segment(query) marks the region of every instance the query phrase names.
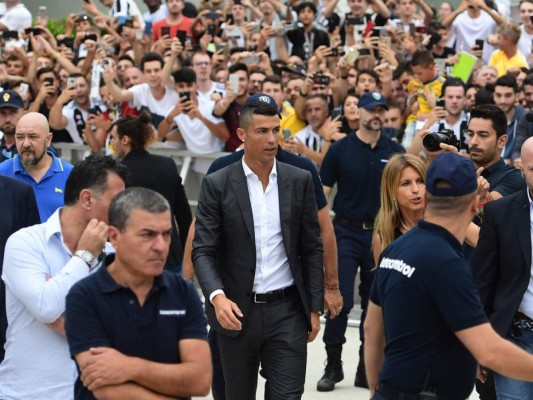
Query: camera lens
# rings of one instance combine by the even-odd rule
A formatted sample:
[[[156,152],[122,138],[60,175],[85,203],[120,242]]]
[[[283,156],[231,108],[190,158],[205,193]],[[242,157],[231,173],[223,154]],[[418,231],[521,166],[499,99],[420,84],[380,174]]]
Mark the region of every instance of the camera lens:
[[[440,143],[444,143],[448,144],[449,140],[447,136],[434,132],[427,134],[423,139],[423,144],[425,148],[429,151],[436,151],[440,150]]]

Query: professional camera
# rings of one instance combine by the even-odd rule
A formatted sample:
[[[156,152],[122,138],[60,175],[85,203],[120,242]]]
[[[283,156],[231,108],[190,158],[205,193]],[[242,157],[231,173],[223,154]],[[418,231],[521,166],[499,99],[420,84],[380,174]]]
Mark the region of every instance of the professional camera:
[[[426,149],[433,152],[436,151],[441,150],[440,145],[442,143],[456,147],[458,149],[460,149],[460,144],[455,135],[453,130],[449,129],[443,129],[439,131],[427,134],[423,139],[423,144]]]

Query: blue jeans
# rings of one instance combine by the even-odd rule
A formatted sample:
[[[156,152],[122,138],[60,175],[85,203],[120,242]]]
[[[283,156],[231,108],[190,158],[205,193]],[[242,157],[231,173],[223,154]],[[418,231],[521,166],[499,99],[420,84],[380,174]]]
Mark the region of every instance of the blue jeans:
[[[494,377],[497,400],[514,400],[533,399],[533,383],[529,382],[521,381],[505,377],[495,372],[494,373]],[[521,336],[517,337],[507,337],[508,340],[525,350],[529,353],[533,353],[533,332],[525,330],[521,330]]]

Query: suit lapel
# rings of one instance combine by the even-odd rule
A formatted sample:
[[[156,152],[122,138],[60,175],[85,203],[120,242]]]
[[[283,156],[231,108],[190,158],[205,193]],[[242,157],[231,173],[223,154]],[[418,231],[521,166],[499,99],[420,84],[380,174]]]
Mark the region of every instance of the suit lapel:
[[[292,200],[291,198],[292,192],[291,188],[292,180],[285,167],[282,163],[277,162],[278,184],[278,189],[280,212],[280,221],[287,257],[290,258],[290,242],[291,234],[290,236],[291,220],[291,208]]]
[[[513,209],[514,224],[518,233],[518,238],[528,270],[530,268],[532,259],[532,250],[530,226],[530,206],[526,190],[521,191],[520,196],[516,197],[515,207]]]
[[[234,193],[235,198],[244,220],[247,229],[253,242],[255,242],[254,227],[253,216],[246,177],[241,162],[235,162],[231,168],[230,173],[232,177],[231,182],[231,187]]]

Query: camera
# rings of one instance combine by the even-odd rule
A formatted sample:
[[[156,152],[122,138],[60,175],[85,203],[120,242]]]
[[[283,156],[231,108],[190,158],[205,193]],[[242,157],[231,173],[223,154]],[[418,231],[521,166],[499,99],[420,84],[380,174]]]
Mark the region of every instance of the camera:
[[[436,151],[441,150],[440,145],[442,143],[456,147],[458,149],[460,149],[460,144],[455,135],[453,130],[449,129],[443,129],[439,131],[427,134],[423,139],[423,144],[426,149],[433,152]]]
[[[313,75],[313,84],[318,85],[322,85],[326,86],[329,85],[329,77],[323,74],[317,73]]]

